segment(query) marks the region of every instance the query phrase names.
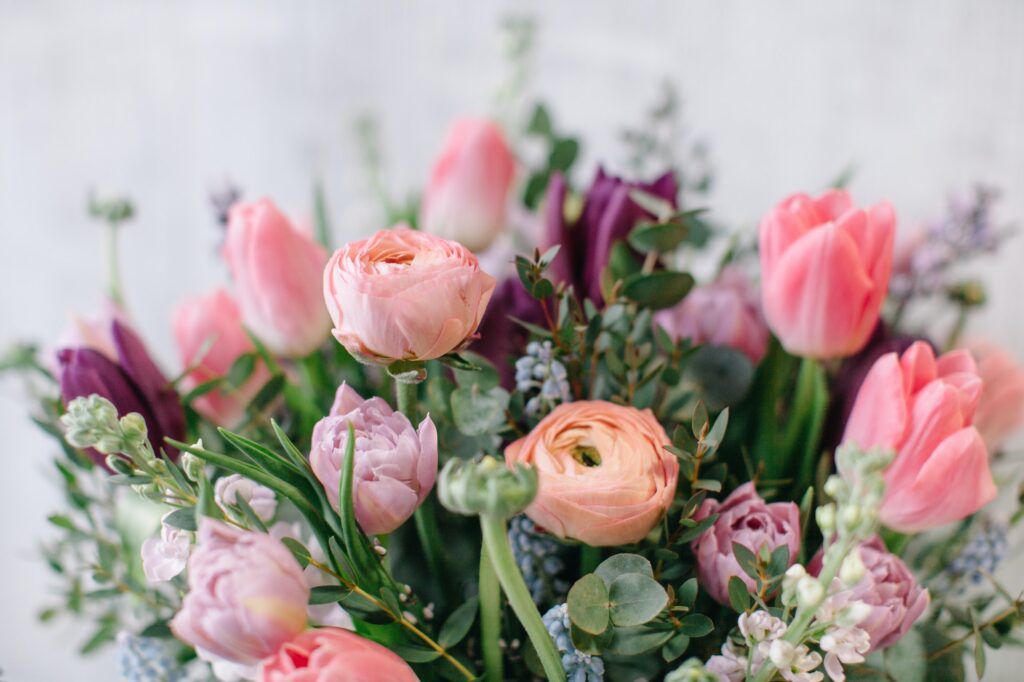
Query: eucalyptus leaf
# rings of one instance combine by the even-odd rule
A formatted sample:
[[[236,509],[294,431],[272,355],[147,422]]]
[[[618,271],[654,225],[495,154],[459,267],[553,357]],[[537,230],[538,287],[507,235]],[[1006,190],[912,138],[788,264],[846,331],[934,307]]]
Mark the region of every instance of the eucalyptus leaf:
[[[733,575],[729,577],[728,586],[728,593],[730,605],[736,612],[741,613],[745,612],[751,606],[751,598],[747,586],[743,580],[738,576]]]
[[[567,597],[568,614],[572,623],[587,633],[598,635],[604,632],[608,627],[610,615],[609,592],[603,580],[597,574],[587,574],[577,581],[570,590]]]
[[[668,595],[664,588],[651,577],[640,573],[629,573],[617,576],[609,586],[608,592],[610,603],[610,616],[612,623],[619,627],[627,627],[641,625],[652,620],[664,609],[668,602]]]
[[[606,585],[610,585],[618,576],[631,573],[639,573],[653,578],[653,570],[649,561],[644,556],[628,553],[620,553],[610,557],[599,564],[594,572],[603,579]]]

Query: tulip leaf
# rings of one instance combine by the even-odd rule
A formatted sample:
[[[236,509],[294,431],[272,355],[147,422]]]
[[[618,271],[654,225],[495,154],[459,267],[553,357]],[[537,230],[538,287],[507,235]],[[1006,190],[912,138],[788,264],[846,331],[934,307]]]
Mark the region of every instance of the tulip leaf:
[[[642,272],[631,275],[623,280],[622,294],[626,297],[644,307],[656,310],[672,307],[681,301],[689,292],[693,286],[694,280],[691,274],[666,270],[661,270],[649,273]]]
[[[475,619],[478,609],[478,597],[473,597],[455,609],[445,622],[440,631],[437,642],[444,648],[450,648],[460,642],[468,633]]]
[[[570,588],[567,598],[568,613],[572,623],[582,630],[593,635],[598,635],[606,631],[609,623],[609,591],[601,577],[595,574],[586,574]]]
[[[627,627],[641,625],[652,620],[664,609],[668,602],[668,595],[665,589],[651,577],[640,573],[629,573],[618,576],[613,580],[608,589],[610,604],[610,617],[613,624],[618,627]]]
[[[653,570],[649,561],[644,556],[628,553],[621,553],[612,556],[602,562],[594,571],[609,586],[618,576],[633,573],[642,574],[653,578]]]

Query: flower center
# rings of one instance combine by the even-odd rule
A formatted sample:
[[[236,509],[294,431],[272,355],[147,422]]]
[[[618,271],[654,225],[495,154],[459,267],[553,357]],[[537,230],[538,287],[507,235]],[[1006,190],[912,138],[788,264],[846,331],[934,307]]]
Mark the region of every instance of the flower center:
[[[587,467],[594,467],[601,465],[601,457],[599,452],[595,447],[586,445],[576,445],[572,450],[572,456],[575,461]]]

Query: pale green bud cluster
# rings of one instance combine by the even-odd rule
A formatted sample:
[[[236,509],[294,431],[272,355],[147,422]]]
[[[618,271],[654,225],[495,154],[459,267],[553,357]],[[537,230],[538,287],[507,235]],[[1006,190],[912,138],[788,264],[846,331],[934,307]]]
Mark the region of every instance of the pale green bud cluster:
[[[665,682],[716,682],[720,679],[718,675],[705,669],[704,665],[698,658],[694,657],[689,659],[676,669],[668,674],[664,679]]]
[[[110,401],[96,394],[85,397],[79,397],[69,403],[66,413],[60,418],[65,430],[65,437],[68,443],[77,448],[93,448],[104,454],[109,454],[130,451],[135,446],[146,440],[147,432],[145,423],[141,416],[135,413],[127,415],[119,420],[116,408]]]
[[[486,456],[479,460],[452,459],[444,467],[439,478],[438,495],[442,504],[451,511],[466,515],[484,514],[507,518],[519,513],[528,506],[537,493],[537,475],[535,469],[519,464],[513,469],[507,468],[503,463],[491,456]]]

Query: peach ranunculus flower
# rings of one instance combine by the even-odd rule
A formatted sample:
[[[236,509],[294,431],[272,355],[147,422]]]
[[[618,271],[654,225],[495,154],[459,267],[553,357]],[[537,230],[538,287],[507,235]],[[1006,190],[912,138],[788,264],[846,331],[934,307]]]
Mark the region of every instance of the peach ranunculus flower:
[[[802,193],[787,197],[762,219],[759,230],[759,242],[764,310],[768,325],[791,354],[817,358],[831,358],[852,355],[864,346],[876,324],[888,288],[894,244],[895,214],[886,201],[866,209],[854,207],[848,192],[831,189],[815,199]]]
[[[980,376],[983,382],[983,389],[974,420],[974,424],[983,437],[990,453],[998,451],[1010,437],[1024,427],[1024,369],[1008,351],[993,344],[979,341],[970,344],[969,348],[977,362]]]
[[[593,546],[612,546],[638,542],[650,532],[671,504],[675,493],[679,468],[677,459],[665,449],[671,440],[650,410],[641,410],[604,401],[578,401],[560,405],[527,435],[508,446],[505,451],[506,464],[511,467],[518,463],[533,465],[538,473],[539,491],[525,513],[539,526],[559,537],[575,539]]]
[[[261,682],[362,682],[370,680],[378,680],[390,682],[416,682],[418,678],[408,664],[398,655],[386,648],[351,631],[338,628],[321,628],[306,630],[281,646],[277,653],[263,662],[259,678]]]
[[[176,308],[173,319],[173,330],[183,368],[192,368],[185,380],[185,387],[191,388],[216,378],[226,376],[232,365],[241,355],[254,351],[255,347],[244,329],[238,305],[225,289],[217,289],[209,294],[185,300]],[[203,416],[221,426],[229,428],[237,424],[244,414],[246,407],[270,376],[269,370],[258,360],[255,369],[242,386],[217,388],[196,399],[193,405]]]
[[[896,452],[895,458],[885,472],[886,490],[880,514],[882,524],[904,533],[919,532],[965,518],[995,498],[996,490],[989,467],[986,446],[973,421],[983,386],[974,361],[967,350],[957,350],[936,358],[929,344],[918,341],[901,354],[887,353],[875,362],[861,386],[845,429],[843,440],[864,449],[881,448]]]
[[[465,118],[457,121],[449,133],[442,152],[435,162],[423,199],[420,216],[420,225],[426,232],[459,242],[474,252],[485,250],[503,230],[506,223],[508,198],[515,172],[515,159],[501,130],[494,122],[484,119]]]
[[[314,351],[328,338],[330,322],[321,294],[321,275],[328,254],[311,236],[294,227],[268,198],[251,203],[239,203],[232,206],[225,240],[222,252],[235,284],[239,305],[245,324],[272,352],[289,357],[303,357]]]
[[[350,243],[334,253],[324,272],[324,295],[338,341],[357,358],[374,364],[389,364],[398,360],[423,361],[437,358],[463,347],[473,339],[496,283],[494,278],[481,270],[475,256],[463,245],[401,226],[375,233],[371,238]]]

